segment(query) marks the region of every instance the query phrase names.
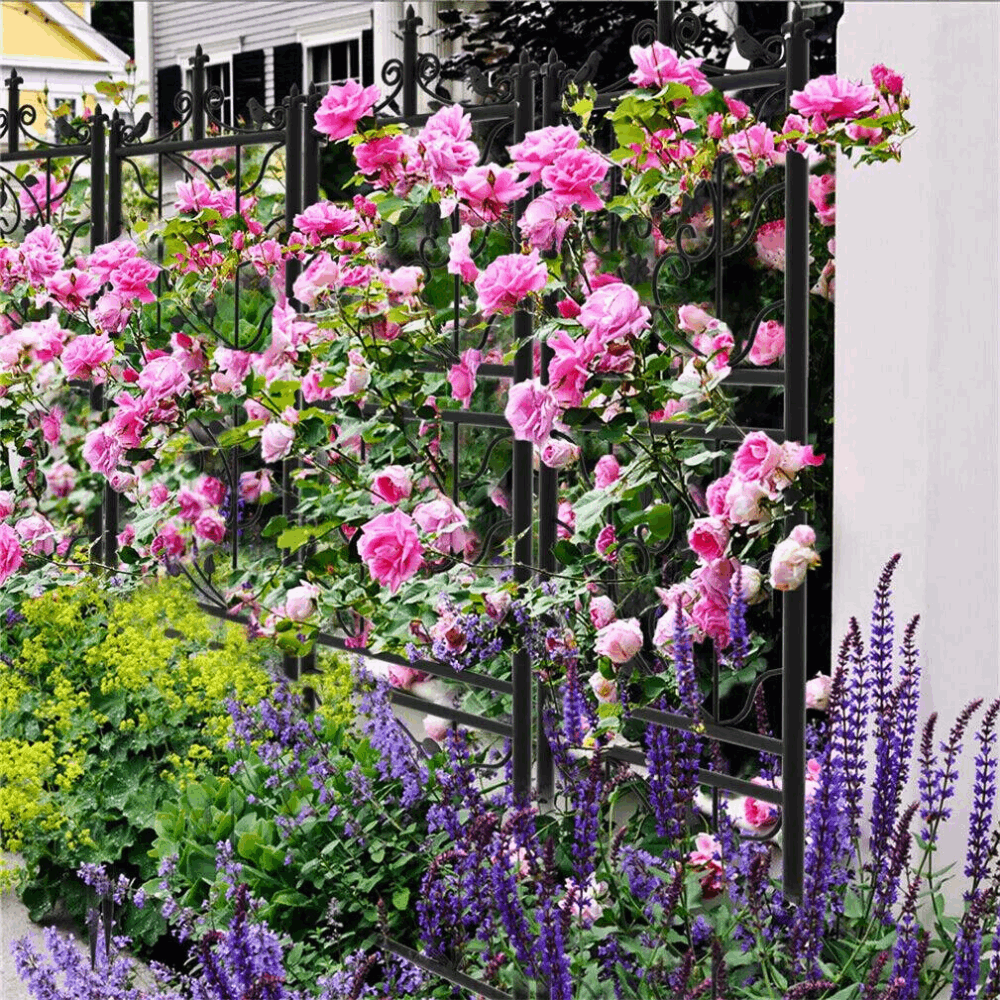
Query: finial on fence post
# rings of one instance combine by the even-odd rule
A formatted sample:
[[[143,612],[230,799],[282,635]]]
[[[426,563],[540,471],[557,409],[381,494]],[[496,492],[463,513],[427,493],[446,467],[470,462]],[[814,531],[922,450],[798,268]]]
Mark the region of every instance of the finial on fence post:
[[[403,34],[403,73],[402,106],[403,117],[408,117],[416,114],[417,81],[416,76],[417,69],[418,47],[417,27],[423,24],[422,18],[416,15],[413,6],[409,5],[403,20],[399,21],[399,26]]]
[[[204,105],[205,87],[205,65],[210,61],[210,57],[204,54],[202,44],[197,44],[195,51],[195,55],[189,58],[189,63],[193,68],[192,91],[193,104],[192,108],[193,138],[202,139],[205,135]]]
[[[20,100],[19,85],[24,81],[13,67],[10,74],[6,81],[8,88],[8,121],[7,132],[9,152],[17,152],[19,145],[19,128],[20,124],[19,111],[19,104]]]

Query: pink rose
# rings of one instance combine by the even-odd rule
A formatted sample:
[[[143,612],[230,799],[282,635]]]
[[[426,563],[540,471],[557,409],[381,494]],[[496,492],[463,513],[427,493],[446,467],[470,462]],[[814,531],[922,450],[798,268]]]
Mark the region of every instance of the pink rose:
[[[44,283],[45,279],[56,273],[62,267],[64,260],[62,242],[49,224],[35,229],[25,236],[20,247],[28,280],[32,284],[39,285]]]
[[[239,497],[247,502],[256,503],[261,499],[262,494],[270,492],[271,483],[269,474],[267,470],[261,470],[254,472],[247,472],[241,473],[239,484]]]
[[[595,551],[598,556],[605,561],[614,564],[617,560],[617,539],[615,529],[613,525],[606,525],[598,534],[595,544]]]
[[[754,244],[757,257],[766,268],[784,272],[785,268],[785,222],[784,219],[766,223],[758,228]]]
[[[403,582],[413,576],[421,566],[423,559],[423,551],[413,519],[397,508],[390,513],[380,514],[362,526],[360,539],[358,543],[358,553],[367,566],[372,577],[395,594]]]
[[[23,554],[18,536],[10,525],[3,523],[0,527],[0,586],[23,565]]]
[[[261,454],[262,460],[269,463],[283,459],[290,453],[295,437],[294,429],[287,424],[277,421],[273,421],[264,427],[261,436]]]
[[[760,482],[755,480],[745,480],[738,476],[734,476],[725,495],[723,516],[734,524],[749,524],[763,521],[768,515],[767,507],[761,502],[765,500],[774,499],[776,495]]]
[[[106,427],[100,427],[91,431],[86,435],[83,449],[83,457],[95,472],[100,472],[107,476],[115,470],[123,450],[116,435],[110,433]]]
[[[746,436],[732,459],[731,471],[746,480],[763,480],[777,468],[781,455],[781,447],[761,431],[755,431]]]
[[[704,561],[709,562],[721,558],[725,553],[729,540],[729,531],[723,520],[717,517],[696,519],[688,533],[688,543],[692,550]]]
[[[732,154],[742,174],[753,174],[759,161],[769,165],[783,159],[783,156],[775,151],[775,134],[764,124],[757,124],[748,128],[735,132],[722,141],[720,148]]]
[[[431,116],[417,137],[417,145],[423,152],[423,161],[432,184],[439,188],[453,186],[456,179],[477,163],[480,151],[475,142],[471,140],[472,127],[471,116],[458,105],[451,105],[440,109]]]
[[[549,126],[527,133],[520,143],[510,146],[507,152],[518,171],[528,173],[527,184],[534,184],[541,179],[543,169],[555,163],[562,155],[578,148],[580,143],[580,137],[576,130],[568,126]]]
[[[399,664],[389,664],[387,671],[388,677],[390,684],[403,690],[407,690],[417,683],[423,680],[427,676],[422,671]]]
[[[726,496],[734,477],[732,472],[712,482],[706,490],[706,504],[710,515],[723,518],[727,516]]]
[[[379,88],[374,85],[365,88],[354,80],[348,80],[342,85],[333,85],[328,90],[315,114],[315,128],[332,140],[345,139],[353,133],[358,122],[371,114],[374,106],[380,96]]]
[[[341,283],[341,269],[328,253],[322,252],[315,257],[295,281],[293,288],[293,296],[309,308],[314,306],[321,295],[328,291],[337,289]]]
[[[539,456],[540,461],[546,466],[553,469],[562,469],[579,459],[580,453],[580,447],[564,439],[548,437],[540,447]]]
[[[113,359],[115,351],[114,345],[105,334],[85,334],[74,338],[63,351],[61,361],[69,379],[92,379],[96,382],[102,382],[106,379],[100,368]]]
[[[588,613],[594,628],[600,630],[616,619],[616,612],[614,602],[607,596],[602,595],[591,598]]]
[[[809,179],[809,198],[815,209],[819,220],[823,225],[830,226],[834,225],[836,220],[836,209],[834,204],[830,203],[830,199],[834,192],[836,184],[836,175],[832,173],[818,175],[812,175]]]
[[[679,307],[678,312],[678,328],[686,332],[693,333],[703,333],[716,319],[699,306],[689,304]]]
[[[499,220],[508,205],[527,193],[528,187],[526,182],[518,180],[515,171],[492,163],[486,165],[469,167],[464,174],[455,181],[455,191],[461,202],[484,221],[491,222]]]
[[[600,456],[595,466],[594,473],[594,483],[596,488],[604,489],[610,486],[620,478],[620,466],[616,458],[612,454]]]
[[[550,191],[555,204],[559,208],[569,208],[576,204],[586,211],[596,211],[604,207],[604,203],[594,190],[594,186],[602,181],[608,172],[609,164],[598,154],[590,150],[581,148],[568,151],[562,154],[551,164],[543,168],[541,174],[542,182]]]
[[[709,597],[704,597],[694,603],[691,612],[693,624],[712,640],[718,650],[724,649],[728,647],[730,641],[727,603],[721,604]],[[722,563],[727,560],[717,560]]]
[[[7,490],[0,490],[0,519],[9,517],[13,512],[16,506],[13,493]]]
[[[522,300],[532,292],[541,292],[548,282],[548,271],[536,248],[529,255],[515,254],[499,256],[486,267],[474,283],[478,296],[478,306],[485,318],[496,313],[511,315]]]
[[[748,359],[753,365],[764,366],[769,365],[781,358],[785,350],[785,333],[784,326],[779,322],[770,320],[762,323],[758,326],[752,347],[748,353]]]
[[[538,379],[514,384],[509,390],[507,403],[504,412],[517,440],[530,441],[540,446],[550,436],[558,411],[558,407],[547,386],[543,386]]]
[[[450,498],[443,497],[418,505],[413,511],[413,519],[423,531],[435,537],[431,547],[443,554],[464,552],[469,535],[468,521],[465,515]]]
[[[54,496],[62,498],[68,496],[76,483],[76,474],[73,468],[66,462],[59,462],[52,466],[45,475],[48,488]]]
[[[509,610],[512,600],[512,596],[508,591],[502,590],[483,594],[484,607],[487,614],[492,620],[498,622],[503,620]]]
[[[317,236],[322,238],[342,235],[357,230],[358,220],[354,212],[328,201],[321,201],[307,207],[303,212],[295,216],[293,223],[295,229],[305,234]]]
[[[135,256],[121,262],[110,275],[112,290],[122,299],[135,299],[144,303],[152,303],[157,298],[148,286],[156,280],[160,268],[141,257]]]
[[[832,686],[832,676],[824,674],[819,674],[807,682],[805,688],[806,708],[825,711],[828,706],[830,693]]]
[[[398,504],[401,500],[409,498],[412,491],[412,481],[410,472],[407,468],[397,465],[390,465],[379,471],[372,479],[372,503],[384,502],[394,505]]]
[[[564,500],[559,502],[557,513],[557,538],[569,540],[572,536],[572,531],[575,527],[576,520],[576,516],[572,506],[569,502]]]
[[[471,242],[472,230],[470,226],[466,225],[461,227],[459,231],[450,236],[448,241],[450,253],[447,268],[448,274],[459,275],[464,282],[473,282],[479,277],[479,270],[471,256]]]
[[[148,495],[149,502],[152,507],[157,508],[163,505],[169,499],[169,492],[166,486],[161,483],[156,483],[150,489]]]
[[[451,366],[448,375],[448,380],[451,387],[453,397],[462,403],[463,408],[469,408],[472,396],[476,388],[476,374],[482,359],[482,354],[478,349],[470,348],[462,353],[460,363]]]
[[[743,801],[743,817],[750,828],[757,830],[768,828],[776,822],[778,817],[778,807],[767,802],[748,796]],[[759,777],[751,780],[757,784],[765,785],[769,784]]]
[[[445,718],[431,715],[425,715],[423,721],[423,727],[425,736],[439,744],[443,744],[452,725],[451,721]]]
[[[790,106],[806,116],[822,115],[827,121],[862,117],[877,106],[877,94],[873,86],[853,82],[834,75],[826,75],[811,79],[801,91],[793,93],[789,101]]]
[[[583,400],[583,391],[589,375],[588,365],[595,355],[585,337],[575,341],[566,331],[561,330],[548,339],[548,346],[554,351],[549,366],[549,388],[559,405],[565,407],[579,406]]]
[[[175,357],[169,355],[156,358],[146,364],[139,376],[138,381],[139,386],[146,391],[152,400],[159,400],[184,392],[190,384],[190,379]]]
[[[638,619],[631,618],[613,621],[598,630],[595,642],[595,649],[598,654],[607,657],[614,663],[620,665],[629,661],[641,650],[644,642],[642,630]]]
[[[650,310],[642,304],[636,291],[630,286],[620,282],[603,285],[592,293],[585,302],[577,319],[588,332],[588,342],[592,342],[595,353],[606,348],[611,341],[640,334],[649,326]]]
[[[596,670],[589,678],[588,683],[597,699],[600,703],[612,703],[618,700],[617,686],[614,680],[606,678]]]
[[[569,210],[559,204],[551,194],[543,194],[529,203],[518,220],[518,229],[522,238],[532,247],[541,250],[560,250],[565,234],[572,222],[572,216]]]
[[[302,584],[287,591],[284,604],[284,613],[286,617],[294,621],[304,621],[310,617],[315,610],[315,599],[320,591],[317,586],[310,584]]]
[[[226,521],[217,510],[206,510],[194,521],[194,531],[198,537],[217,544],[222,542],[226,533]]]
[[[793,530],[792,534],[776,546],[772,555],[770,566],[770,583],[775,590],[788,591],[797,589],[804,581],[808,569],[819,564],[820,557],[811,546],[815,541],[815,533],[807,526],[802,525]]]
[[[162,552],[167,557],[176,559],[183,555],[185,548],[185,542],[183,537],[179,532],[176,524],[169,520],[160,530],[150,546],[151,554],[156,555]]]
[[[42,418],[42,426],[43,436],[49,445],[54,445],[60,440],[62,429],[62,421],[63,413],[61,409],[55,407]]]
[[[33,514],[20,520],[14,525],[14,529],[30,553],[34,555],[51,555],[55,550],[56,542],[54,536],[55,528],[45,517],[39,514]]]
[[[893,96],[900,96],[903,92],[903,79],[901,75],[882,64],[874,64],[871,69],[871,76],[874,85],[886,93]]]
[[[629,80],[638,87],[661,88],[671,83],[679,83],[689,87],[696,96],[710,93],[711,87],[703,73],[699,69],[703,59],[679,59],[676,52],[658,41],[654,41],[649,47],[642,47],[635,45],[630,48],[630,55],[637,68],[629,76]]]
[[[820,466],[825,459],[824,455],[815,455],[811,445],[804,446],[795,441],[784,441],[781,446],[779,459],[777,465],[777,470],[789,483],[798,472],[807,466]]]

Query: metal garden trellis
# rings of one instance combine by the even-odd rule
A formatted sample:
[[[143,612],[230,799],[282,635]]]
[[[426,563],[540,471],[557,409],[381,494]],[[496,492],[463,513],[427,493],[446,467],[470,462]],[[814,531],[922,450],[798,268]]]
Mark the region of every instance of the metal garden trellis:
[[[163,162],[178,163],[189,176],[201,169],[187,154],[225,147],[235,148],[236,211],[263,181],[263,166],[255,179],[243,177],[247,147],[266,146],[265,162],[281,147],[285,157],[284,225],[290,230],[296,215],[319,198],[319,140],[310,122],[321,95],[294,91],[270,112],[251,102],[248,126],[230,126],[221,119],[222,91],[206,88],[206,56],[199,47],[192,59],[192,90],[179,92],[173,105],[180,122],[166,134],[147,139],[150,115],[131,125],[116,111],[109,117],[98,107],[85,127],[64,126],[63,143],[42,141],[27,130],[36,117],[33,107],[20,105],[19,78],[14,71],[6,82],[7,101],[0,113],[0,136],[8,145],[0,157],[0,237],[23,221],[13,196],[17,182],[8,164],[41,163],[48,179],[55,159],[73,158],[73,173],[88,163],[91,177],[90,216],[71,233],[66,250],[89,223],[90,248],[119,237],[123,228],[123,171],[136,168],[135,157],[157,156],[159,181],[153,199],[163,214]],[[717,790],[748,794],[781,806],[784,892],[794,899],[802,893],[805,813],[806,587],[782,596],[782,670],[782,690],[782,735],[780,739],[737,728],[747,709],[731,719],[720,719],[718,661],[714,665],[711,707],[699,720],[651,708],[635,709],[632,716],[651,725],[701,731],[707,738],[782,758],[781,792],[702,768],[699,781]],[[783,426],[764,428],[774,440],[808,440],[808,161],[802,153],[787,153],[784,179],[786,352],[783,371],[735,369],[726,384],[735,387],[772,386],[784,390]],[[516,800],[551,800],[555,787],[552,757],[540,723],[544,692],[526,650],[513,653],[510,680],[468,670],[458,673],[441,663],[380,654],[380,658],[512,699],[510,718],[500,720],[435,705],[434,713],[511,740],[513,792]],[[476,74],[469,82],[482,102],[465,106],[474,121],[495,134],[511,128],[514,143],[534,128],[558,123],[567,84],[586,82],[594,67],[592,59],[578,72],[569,72],[553,50],[544,64],[535,64],[526,52],[511,75],[491,82]],[[511,530],[514,538],[515,580],[522,586],[556,571],[558,471],[542,466],[535,480],[531,442],[512,442]],[[380,80],[389,90],[377,110],[384,121],[419,127],[429,115],[417,113],[418,93],[441,104],[450,100],[437,84],[442,70],[436,56],[418,53],[418,19],[411,8],[400,23],[404,56],[383,66]],[[780,38],[768,40],[764,68],[708,76],[720,91],[764,90],[763,102],[802,88],[809,79],[809,22],[796,7]],[[698,19],[663,1],[656,3],[656,19],[639,23],[632,37],[641,45],[658,39],[680,51],[698,37]],[[91,525],[93,563],[115,566],[120,513],[118,493],[107,487]],[[519,347],[512,365],[482,365],[481,377],[531,379],[536,319],[521,309],[512,320]],[[666,256],[681,269],[712,256],[716,271],[716,315],[724,319],[723,260],[741,247],[725,247],[720,224],[715,224],[710,245],[696,256],[684,251],[678,234],[676,251]],[[457,500],[460,432],[464,429],[510,435],[502,415],[464,410],[441,414],[452,426],[453,483]],[[510,996],[392,941],[387,947],[450,982],[498,1000]],[[675,424],[652,424],[653,434],[677,433],[716,442],[735,442],[739,434]],[[282,512],[292,522],[298,515],[293,462],[282,463]],[[229,615],[222,597],[210,587],[211,566],[200,568],[205,610],[220,616]],[[708,185],[715,220],[722,220],[725,208],[721,161]],[[222,454],[231,497],[238,495],[240,453],[235,447]],[[240,525],[236,502],[229,505],[229,543],[232,566],[238,566]],[[456,276],[450,351],[459,352],[461,282]],[[312,657],[286,658],[286,672],[296,676],[313,668]],[[625,87],[617,85],[598,95],[595,110],[608,109]],[[239,283],[234,284],[235,348],[253,349],[253,342],[239,342]],[[607,755],[638,765],[645,760],[641,752],[615,747]],[[396,703],[421,710],[428,705],[409,693],[394,691]],[[92,409],[107,408],[101,385],[89,389]],[[344,639],[321,631],[318,643],[345,650]],[[287,267],[285,292],[291,302],[298,268]],[[38,220],[49,221],[51,207],[36,203]],[[442,264],[421,252],[425,268]],[[4,209],[15,211],[4,230]],[[519,216],[530,195],[514,206]]]

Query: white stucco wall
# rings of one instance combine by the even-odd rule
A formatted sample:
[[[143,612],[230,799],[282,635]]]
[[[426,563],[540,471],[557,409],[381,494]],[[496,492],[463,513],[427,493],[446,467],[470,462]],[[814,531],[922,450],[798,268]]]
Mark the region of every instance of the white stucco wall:
[[[904,143],[902,163],[855,169],[845,162],[838,165],[836,370],[833,609],[835,646],[853,613],[867,632],[871,595],[881,564],[895,551],[903,553],[894,588],[898,631],[912,614],[921,613],[919,639],[924,673],[920,722],[933,710],[939,713],[938,733],[945,736],[959,710],[973,697],[995,698],[1000,690],[1000,371],[1000,115],[1000,5],[993,3],[848,2],[838,33],[838,74],[866,80],[872,63],[883,62],[904,74],[918,131]],[[961,787],[952,821],[943,834],[943,861],[963,859],[974,748],[971,736],[966,740]]]

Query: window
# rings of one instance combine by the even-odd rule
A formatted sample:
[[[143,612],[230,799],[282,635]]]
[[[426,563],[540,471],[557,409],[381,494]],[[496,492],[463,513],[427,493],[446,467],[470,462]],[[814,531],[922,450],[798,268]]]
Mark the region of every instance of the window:
[[[316,83],[322,92],[333,83],[342,83],[349,79],[360,81],[362,76],[362,52],[361,37],[357,36],[309,48],[309,69],[308,84]]]
[[[231,56],[226,54],[217,57],[213,55],[212,60],[204,66],[206,94],[211,88],[219,87],[224,95],[223,103],[215,115],[226,124],[232,124],[232,116],[233,98]],[[185,89],[193,92],[193,69],[189,66],[185,72]]]

